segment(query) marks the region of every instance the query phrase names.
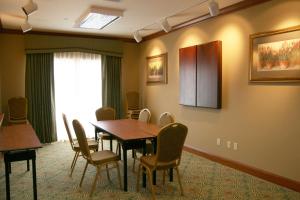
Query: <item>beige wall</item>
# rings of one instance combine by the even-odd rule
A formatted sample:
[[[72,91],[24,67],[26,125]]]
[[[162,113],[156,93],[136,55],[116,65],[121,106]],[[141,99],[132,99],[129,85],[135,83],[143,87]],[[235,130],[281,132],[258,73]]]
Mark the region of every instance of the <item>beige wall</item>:
[[[26,62],[25,49],[34,49],[57,48],[69,48],[73,47],[80,48],[86,48],[108,52],[115,52],[123,54],[122,65],[122,86],[124,91],[131,90],[138,90],[138,66],[134,60],[137,50],[137,44],[134,43],[130,44],[119,41],[70,37],[55,36],[35,35],[28,35],[0,34],[0,104],[0,111],[7,112],[7,103],[8,99],[14,96],[25,96],[25,68]]]
[[[25,60],[24,41],[24,37],[21,35],[12,35],[0,34],[1,41],[0,56],[1,74],[2,78],[1,87],[1,108],[3,112],[7,112],[7,100],[14,96],[25,96]]]
[[[134,43],[124,43],[123,46],[123,52],[122,67],[123,65],[122,72],[122,80],[127,83],[126,84],[122,84],[122,93],[124,109],[124,115],[126,111],[125,102],[125,96],[126,92],[131,91],[139,91],[139,71],[137,59],[139,58],[138,44]]]
[[[300,88],[299,83],[278,84],[274,83],[256,84],[248,84],[249,40],[249,35],[253,33],[279,29],[300,24],[300,1],[275,0],[263,4],[223,16],[218,17],[146,42],[141,43],[141,55],[139,59],[141,92],[144,97],[144,103],[151,111],[153,115],[152,122],[156,122],[160,113],[167,111],[173,112],[177,120],[187,125],[189,129],[186,145],[204,151],[237,161],[295,180],[300,181],[300,144],[300,111],[299,107],[300,97]],[[179,66],[178,49],[184,47],[208,42],[222,39],[223,73],[222,102],[223,108],[219,110],[181,106],[179,102]],[[145,77],[146,57],[158,54],[168,52],[168,84],[158,85],[145,85]],[[238,142],[238,151],[226,148],[226,141]],[[216,138],[221,138],[221,146],[216,145]]]

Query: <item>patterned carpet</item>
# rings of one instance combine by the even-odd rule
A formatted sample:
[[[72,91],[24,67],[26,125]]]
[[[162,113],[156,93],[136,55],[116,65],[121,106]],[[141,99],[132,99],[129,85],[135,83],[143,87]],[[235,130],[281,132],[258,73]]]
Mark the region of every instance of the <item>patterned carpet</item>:
[[[193,200],[199,199],[208,200],[229,200],[233,199],[250,200],[259,200],[263,199],[274,200],[300,200],[300,193],[276,185],[208,160],[184,151],[180,169],[185,195],[180,196],[176,175],[173,183],[167,182],[163,187],[161,179],[162,175],[158,172],[156,191],[157,199],[168,200],[184,199]],[[89,165],[83,184],[82,188],[78,187],[85,162],[83,158],[79,158],[72,178],[68,176],[71,162],[73,157],[73,153],[68,143],[59,142],[50,145],[46,145],[37,151],[38,200],[50,199],[57,200],[71,200],[88,199],[88,195],[95,173],[95,168]],[[103,170],[101,178],[98,182],[94,195],[91,199],[128,200],[136,200],[151,199],[150,190],[142,188],[140,192],[136,194],[136,174],[129,170],[129,188],[127,193],[119,189],[117,179],[116,170],[112,168],[111,173],[111,182],[107,180],[106,174]],[[26,172],[26,161],[17,162],[12,164],[11,186],[11,200],[23,200],[32,199],[32,179],[31,172]],[[4,164],[2,160],[0,163],[0,200],[5,200],[5,187]],[[132,163],[131,153],[129,153],[128,167],[132,170]]]

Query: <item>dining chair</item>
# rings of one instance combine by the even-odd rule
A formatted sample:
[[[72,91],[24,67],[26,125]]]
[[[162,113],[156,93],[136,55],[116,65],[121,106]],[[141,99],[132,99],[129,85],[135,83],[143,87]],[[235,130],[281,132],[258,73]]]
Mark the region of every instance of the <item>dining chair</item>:
[[[65,114],[63,112],[62,114],[63,120],[68,137],[70,144],[72,149],[75,153],[71,166],[71,170],[70,175],[71,177],[74,170],[77,160],[80,155],[80,149],[79,145],[77,141],[73,139],[69,126],[67,118]],[[89,140],[88,143],[88,148],[93,151],[95,152],[98,151],[98,143],[94,140]]]
[[[178,168],[180,164],[183,146],[187,135],[188,129],[185,125],[178,123],[172,123],[162,128],[157,136],[157,150],[155,155],[147,155],[140,157],[140,162],[137,175],[137,191],[139,191],[139,185],[140,173],[143,166],[147,174],[152,195],[152,199],[156,200],[155,194],[155,190],[153,186],[152,174],[154,170],[167,170],[173,168],[177,171],[177,177],[181,193],[181,195],[184,195],[179,172]]]
[[[140,111],[138,120],[141,121],[148,123],[149,123],[151,117],[151,113],[149,109],[145,108]],[[135,170],[135,166],[136,160],[138,160],[137,153],[137,152],[142,153],[142,149],[134,149],[132,150],[133,152],[133,164],[132,169],[133,173]],[[152,144],[150,140],[146,140],[146,147],[150,145],[151,147],[151,143]],[[147,149],[146,150],[146,152],[148,152]]]
[[[175,122],[175,120],[172,114],[168,112],[165,112],[161,114],[158,121],[158,126],[161,128],[167,125]],[[147,145],[147,148],[149,152],[154,152],[153,149],[153,145],[151,144],[152,145]],[[163,184],[165,184],[165,182],[166,170],[163,170]]]
[[[90,193],[90,198],[93,194],[97,181],[98,177],[100,177],[100,171],[102,166],[105,165],[106,167],[107,174],[109,180],[109,172],[108,165],[113,164],[116,169],[117,167],[117,172],[119,181],[120,189],[122,188],[121,182],[121,178],[118,161],[120,160],[118,155],[109,150],[104,150],[91,153],[89,149],[84,129],[78,120],[74,119],[72,123],[81,151],[83,156],[86,160],[87,161],[85,166],[81,180],[79,185],[81,188],[88,164],[90,164],[96,167],[96,173]]]
[[[161,128],[171,123],[174,123],[175,120],[172,114],[168,112],[165,112],[161,114],[158,121],[158,126]]]
[[[8,123],[11,124],[17,124],[28,123],[27,118],[27,109],[28,111],[27,104],[27,98],[23,97],[13,97],[8,100]]]
[[[28,109],[27,106],[27,98],[23,97],[13,97],[8,100],[8,125],[19,124],[24,124],[28,123],[27,116]],[[30,166],[29,159],[27,161],[27,171],[31,170],[30,169]],[[11,171],[11,166],[9,166],[9,171]]]
[[[149,123],[151,117],[151,113],[149,109],[145,108],[140,111],[138,120],[141,121],[148,123]]]
[[[157,126],[158,124],[159,128],[161,128],[169,124],[174,123],[175,120],[174,119],[173,115],[169,112],[165,112],[161,114],[158,121]],[[146,142],[146,153],[149,154],[153,154],[154,152],[153,145],[150,141]]]
[[[135,91],[131,91],[126,93],[125,106],[126,114],[126,118],[134,119],[138,119],[140,111],[141,111],[140,106],[140,102],[139,93]]]
[[[98,109],[97,109],[95,113],[97,121],[111,120],[115,120],[116,116],[116,112],[114,108],[108,107],[102,107]],[[103,141],[105,140],[107,141],[111,139],[115,139],[116,138],[111,138],[113,137],[109,134],[101,132],[98,132],[97,135],[99,139],[101,142],[101,147],[102,151],[104,148]],[[116,152],[118,152],[120,147],[120,145],[118,142],[117,145]]]

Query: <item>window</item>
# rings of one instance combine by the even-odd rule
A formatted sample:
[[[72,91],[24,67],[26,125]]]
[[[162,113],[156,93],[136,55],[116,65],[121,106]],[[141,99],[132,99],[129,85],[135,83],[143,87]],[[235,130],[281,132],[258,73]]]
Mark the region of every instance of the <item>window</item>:
[[[94,127],[88,122],[96,120],[95,115],[95,110],[102,106],[102,92],[101,59],[101,55],[88,53],[76,52],[62,52],[54,54],[54,72],[55,94],[56,118],[57,134],[58,140],[67,140],[67,135],[62,118],[62,113],[66,114],[68,119],[70,128],[73,135],[72,119],[77,119],[81,122],[85,129],[87,137],[94,137]]]

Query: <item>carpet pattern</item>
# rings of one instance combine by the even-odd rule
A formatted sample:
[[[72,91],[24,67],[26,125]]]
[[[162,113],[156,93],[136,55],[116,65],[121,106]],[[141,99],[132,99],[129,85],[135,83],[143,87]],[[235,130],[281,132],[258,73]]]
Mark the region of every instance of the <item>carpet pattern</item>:
[[[181,197],[176,175],[174,172],[174,182],[167,182],[162,186],[162,174],[158,171],[157,178],[156,195],[157,199],[168,200],[170,199],[175,200],[229,200],[233,199],[248,200],[300,200],[300,193],[274,184],[244,173],[197,156],[184,151],[180,168],[180,172],[185,195]],[[89,165],[83,184],[82,189],[78,187],[85,163],[85,160],[80,157],[77,163],[72,177],[69,176],[72,159],[74,154],[68,142],[59,142],[45,146],[37,151],[37,171],[38,199],[41,200],[51,199],[56,200],[72,200],[89,199],[89,192],[96,172],[95,167]],[[128,192],[124,192],[119,189],[116,169],[110,170],[111,181],[108,181],[106,173],[103,169],[92,199],[127,200],[137,200],[151,199],[151,194],[149,190],[141,187],[140,193],[136,193],[136,173],[132,172],[132,160],[130,150],[128,156]],[[12,173],[10,177],[11,185],[11,200],[22,200],[33,199],[32,184],[32,172],[26,172],[26,161],[21,161],[12,163]],[[1,159],[0,166],[0,200],[5,200],[5,182],[4,163]],[[121,172],[122,175],[122,162],[120,162]]]

